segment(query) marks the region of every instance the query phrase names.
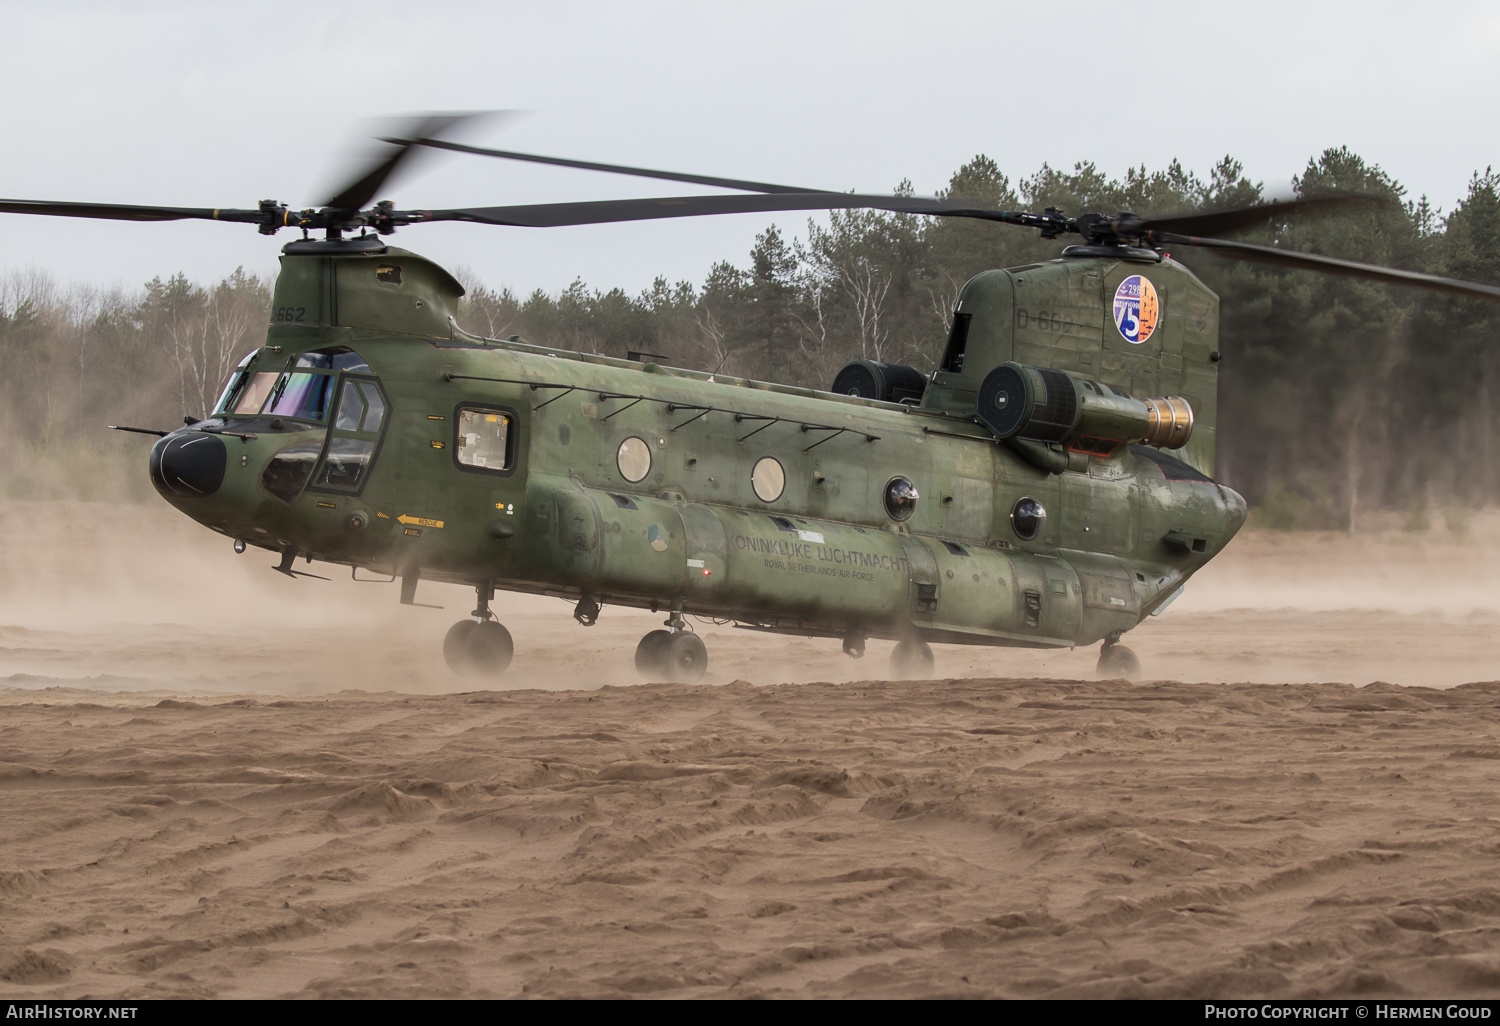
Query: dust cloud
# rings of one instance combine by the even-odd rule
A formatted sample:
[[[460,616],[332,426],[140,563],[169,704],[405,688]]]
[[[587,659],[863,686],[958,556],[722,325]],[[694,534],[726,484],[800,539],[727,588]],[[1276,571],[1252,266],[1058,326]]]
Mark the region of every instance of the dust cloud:
[[[442,632],[472,606],[471,591],[424,583],[417,598],[445,610],[399,607],[396,584],[361,584],[314,564],[334,581],[291,580],[161,505],[12,501],[0,505],[0,783],[8,810],[0,829],[0,993],[7,997],[966,996],[1500,996],[1500,787],[1500,588],[1500,514],[1472,517],[1467,533],[1243,534],[1168,611],[1131,634],[1146,681],[1091,681],[1096,650],[1037,652],[938,647],[938,680],[885,681],[888,643],[853,662],[831,641],[780,638],[704,624],[711,671],[702,687],[638,683],[629,664],[636,640],[662,616],[607,607],[596,628],[576,626],[565,602],[500,596],[495,607],[517,639],[517,660],[494,691],[451,676],[440,661]]]
[[[472,590],[424,581],[416,600],[445,608],[400,607],[396,583],[354,583],[347,570],[316,564],[297,568],[333,579],[287,578],[270,570],[275,558],[259,549],[236,557],[230,543],[159,503],[10,502],[0,504],[8,534],[0,548],[0,684],[28,688],[58,686],[248,694],[320,694],[348,689],[433,694],[473,689],[443,666],[440,651],[445,629],[474,607]],[[1445,687],[1500,676],[1500,511],[1472,517],[1466,535],[1392,531],[1355,535],[1244,531],[1167,610],[1127,635],[1147,677],[1187,681],[1276,683],[1307,680]],[[631,661],[637,639],[660,625],[664,615],[607,606],[597,626],[581,628],[564,600],[498,595],[494,608],[516,638],[517,660],[495,687],[561,689],[637,684]],[[850,660],[832,640],[787,638],[698,622],[710,652],[709,683],[743,679],[759,684],[865,679],[885,676],[891,643],[872,642],[864,660]],[[1090,678],[1097,648],[1048,652],[940,645],[937,672],[946,676]]]

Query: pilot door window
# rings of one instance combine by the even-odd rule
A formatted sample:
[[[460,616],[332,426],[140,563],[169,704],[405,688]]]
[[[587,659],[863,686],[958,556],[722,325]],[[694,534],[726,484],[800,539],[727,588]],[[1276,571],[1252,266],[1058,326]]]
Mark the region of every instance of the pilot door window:
[[[511,418],[508,414],[489,409],[460,408],[457,417],[457,441],[455,455],[459,465],[493,471],[506,471],[510,469]]]
[[[344,377],[340,391],[333,424],[322,468],[316,483],[319,488],[344,491],[356,491],[362,486],[376,455],[386,414],[386,403],[377,383],[371,379]]]

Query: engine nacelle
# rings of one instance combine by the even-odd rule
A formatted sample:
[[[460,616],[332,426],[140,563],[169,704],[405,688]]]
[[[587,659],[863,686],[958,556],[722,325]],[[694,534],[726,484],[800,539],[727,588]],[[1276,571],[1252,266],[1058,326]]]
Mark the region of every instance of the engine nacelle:
[[[926,389],[927,377],[913,367],[866,360],[858,360],[845,365],[836,376],[830,389],[832,393],[896,403],[920,401]]]
[[[1108,456],[1122,443],[1140,442],[1161,448],[1180,449],[1191,437],[1194,411],[1183,397],[1139,399],[1117,392],[1098,382],[1068,372],[1007,362],[994,367],[982,380],[977,395],[977,415],[999,438],[1063,444],[1076,451]]]

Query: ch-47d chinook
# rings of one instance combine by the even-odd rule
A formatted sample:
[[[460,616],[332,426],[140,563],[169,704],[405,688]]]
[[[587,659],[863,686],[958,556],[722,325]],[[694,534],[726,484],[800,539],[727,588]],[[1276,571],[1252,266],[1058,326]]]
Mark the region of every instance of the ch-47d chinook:
[[[174,208],[4,200],[0,212],[150,221],[199,218],[303,229],[303,239],[284,245],[266,340],[238,365],[210,416],[161,435],[150,452],[150,479],[168,502],[215,532],[279,554],[278,571],[294,575],[298,556],[392,575],[411,604],[421,578],[476,587],[477,609],[449,630],[442,649],[455,672],[493,678],[510,664],[513,639],[488,608],[496,588],[571,599],[577,621],[591,626],[605,603],[667,611],[665,626],[640,640],[635,663],[646,676],[696,682],[706,673],[707,652],[686,617],[725,619],[748,629],[837,639],[856,657],[870,637],[894,639],[893,672],[924,675],[934,664],[929,642],[1039,648],[1102,644],[1100,673],[1131,676],[1140,668],[1120,636],[1166,606],[1245,522],[1244,499],[1213,479],[1219,300],[1164,247],[1206,246],[1228,255],[1495,299],[1498,288],[1219,239],[1215,236],[1305,208],[1351,201],[1324,196],[1171,219],[992,211],[945,200],[833,193],[480,149],[439,140],[453,117],[420,121],[380,161],[322,208],[296,211],[268,200],[255,209]],[[828,392],[471,336],[453,318],[463,288],[435,262],[385,243],[396,227],[442,220],[539,227],[739,212],[860,208],[988,220],[1083,237],[1051,262],[978,274],[960,292],[942,365],[933,373],[861,361],[843,368]],[[389,174],[420,146],[719,186],[740,194],[424,211],[369,204]]]

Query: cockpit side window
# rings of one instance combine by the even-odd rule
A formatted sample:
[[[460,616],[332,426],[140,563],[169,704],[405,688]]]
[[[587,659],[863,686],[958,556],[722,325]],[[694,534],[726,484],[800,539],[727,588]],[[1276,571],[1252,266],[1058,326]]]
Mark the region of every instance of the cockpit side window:
[[[362,488],[379,446],[385,422],[387,404],[378,382],[373,379],[345,375],[340,386],[333,418],[333,426],[315,486],[320,490],[356,492]]]
[[[341,393],[334,427],[342,431],[379,433],[384,416],[385,406],[379,389],[373,381],[346,378]]]

